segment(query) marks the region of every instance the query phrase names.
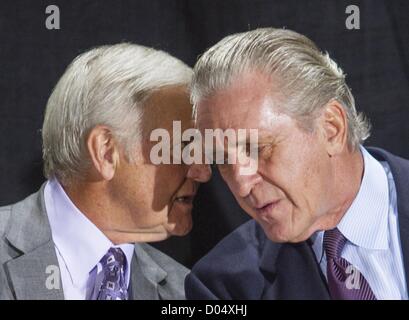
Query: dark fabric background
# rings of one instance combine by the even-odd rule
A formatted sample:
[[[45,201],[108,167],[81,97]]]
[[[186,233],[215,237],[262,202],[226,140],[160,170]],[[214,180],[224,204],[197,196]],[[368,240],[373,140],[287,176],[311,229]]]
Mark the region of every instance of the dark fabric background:
[[[355,96],[358,109],[365,112],[373,123],[373,133],[367,144],[382,147],[401,156],[409,158],[409,35],[409,0],[336,1],[332,0],[312,1],[211,0],[81,1],[43,1],[1,0],[0,7],[0,206],[15,202],[37,190],[44,180],[42,173],[40,128],[42,124],[44,107],[51,90],[71,60],[82,51],[98,45],[129,41],[165,50],[192,66],[200,53],[226,35],[260,27],[286,27],[307,35],[332,56],[348,74],[347,79]],[[155,245],[189,267],[208,251],[224,236],[247,219],[246,215],[240,210],[216,171],[213,180],[201,187],[194,212],[195,225],[190,235],[182,238],[174,238]],[[351,4],[359,5],[361,15],[361,30],[347,30],[345,26],[345,8]],[[45,26],[45,8],[52,4],[59,5],[61,16],[61,30],[47,30]]]

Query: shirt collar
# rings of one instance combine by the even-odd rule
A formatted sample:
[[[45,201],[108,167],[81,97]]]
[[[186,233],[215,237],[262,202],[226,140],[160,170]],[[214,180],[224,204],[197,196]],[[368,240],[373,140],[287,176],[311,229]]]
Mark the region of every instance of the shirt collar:
[[[377,250],[384,250],[388,249],[388,222],[389,200],[389,191],[387,175],[382,165],[361,146],[361,151],[364,162],[364,173],[360,188],[356,197],[337,227],[350,242],[360,247]]]
[[[94,268],[111,247],[120,247],[126,256],[127,260],[126,277],[129,283],[130,266],[134,251],[134,244],[128,244],[114,245],[73,203],[57,180],[54,179],[47,182],[44,191],[46,209],[50,223],[53,240],[57,249],[62,257],[71,276],[73,283],[78,287],[85,287],[88,279],[90,271]]]

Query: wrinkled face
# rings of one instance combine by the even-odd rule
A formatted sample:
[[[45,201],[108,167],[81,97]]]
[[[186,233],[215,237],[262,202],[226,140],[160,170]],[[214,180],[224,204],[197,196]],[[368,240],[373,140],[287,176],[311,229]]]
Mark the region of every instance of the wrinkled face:
[[[197,191],[199,182],[206,182],[210,177],[210,168],[205,166],[178,164],[165,164],[153,165],[150,159],[151,148],[158,142],[150,142],[150,134],[152,130],[159,128],[166,129],[170,135],[171,155],[173,144],[173,120],[180,120],[182,131],[192,127],[192,107],[189,101],[189,97],[184,87],[167,87],[153,94],[146,102],[142,122],[144,128],[142,148],[138,148],[138,154],[134,163],[125,160],[122,154],[120,165],[111,184],[111,193],[118,205],[125,213],[121,219],[120,225],[123,232],[138,233],[137,241],[159,241],[165,239],[171,235],[184,235],[192,229],[192,221],[191,214],[194,197]]]
[[[235,129],[258,129],[258,143],[255,147],[258,154],[258,168],[256,173],[249,175],[240,175],[240,164],[219,165],[219,170],[241,207],[262,226],[266,234],[274,242],[297,242],[305,240],[310,236],[319,217],[326,213],[331,185],[331,169],[323,142],[318,129],[311,132],[301,129],[295,120],[281,112],[280,100],[274,97],[271,80],[258,73],[252,73],[239,77],[227,88],[217,92],[198,104],[198,126],[201,133],[207,128]]]

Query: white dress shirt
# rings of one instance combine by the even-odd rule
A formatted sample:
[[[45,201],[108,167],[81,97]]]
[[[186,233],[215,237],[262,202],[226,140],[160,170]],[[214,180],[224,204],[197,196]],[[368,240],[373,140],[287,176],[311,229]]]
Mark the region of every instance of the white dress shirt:
[[[114,245],[71,201],[57,180],[54,179],[47,182],[44,190],[45,204],[59,265],[60,272],[65,300],[82,300],[87,298],[94,285],[94,281],[98,263],[111,247],[118,247],[122,249],[127,258],[126,279],[127,286],[129,286],[129,282],[132,258],[134,253],[134,244],[128,244]]]
[[[366,279],[377,299],[408,299],[398,224],[397,196],[394,181],[389,166],[386,162],[379,162],[361,146],[364,163],[364,173],[360,188],[356,197],[337,227],[348,240],[342,252],[341,256],[351,263]],[[323,272],[326,278],[327,261],[323,247],[323,230],[314,234],[312,247]]]

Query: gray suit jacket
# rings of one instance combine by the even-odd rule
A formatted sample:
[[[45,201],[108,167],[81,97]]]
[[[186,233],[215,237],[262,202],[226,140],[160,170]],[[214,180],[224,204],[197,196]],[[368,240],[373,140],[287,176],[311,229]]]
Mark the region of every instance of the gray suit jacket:
[[[59,289],[55,285],[49,286],[51,272],[49,266],[58,266],[58,262],[44,201],[44,184],[40,190],[18,203],[0,208],[0,299],[64,299],[61,278]],[[136,244],[131,268],[130,299],[184,299],[184,279],[189,270],[168,256],[147,244]]]

